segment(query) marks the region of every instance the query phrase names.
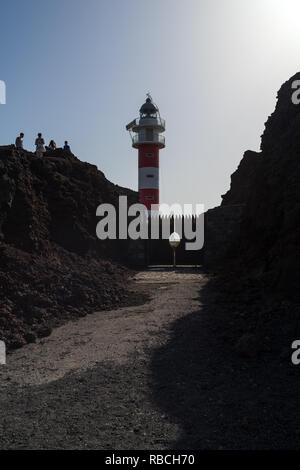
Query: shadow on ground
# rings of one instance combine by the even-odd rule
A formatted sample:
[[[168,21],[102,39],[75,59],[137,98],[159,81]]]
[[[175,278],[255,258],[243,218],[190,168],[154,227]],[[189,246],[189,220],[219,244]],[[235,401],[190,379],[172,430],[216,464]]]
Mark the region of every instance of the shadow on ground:
[[[171,448],[181,449],[298,449],[300,445],[300,417],[298,412],[300,401],[300,367],[291,365],[290,350],[284,358],[280,352],[282,345],[276,344],[276,348],[270,348],[266,352],[255,357],[244,357],[236,352],[234,348],[236,339],[243,331],[238,332],[234,325],[234,315],[244,304],[237,299],[229,304],[215,300],[218,296],[216,284],[213,279],[200,290],[201,309],[180,319],[174,323],[171,339],[167,345],[156,350],[152,358],[151,366],[152,378],[152,397],[158,407],[169,415],[181,428],[181,437]],[[293,338],[286,338],[288,349]],[[281,337],[274,335],[275,341]]]

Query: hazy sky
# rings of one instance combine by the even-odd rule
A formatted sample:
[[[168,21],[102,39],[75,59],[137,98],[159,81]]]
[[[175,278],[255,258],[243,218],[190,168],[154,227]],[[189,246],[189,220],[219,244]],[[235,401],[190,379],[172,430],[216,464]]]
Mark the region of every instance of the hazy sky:
[[[25,147],[31,150],[37,132],[42,131],[47,141],[53,138],[60,144],[66,139],[70,141],[73,152],[81,159],[96,164],[110,180],[123,186],[137,189],[137,150],[133,149],[125,125],[138,115],[139,108],[144,101],[146,92],[150,91],[167,123],[166,137],[167,145],[161,152],[160,180],[161,202],[204,203],[207,209],[220,203],[220,195],[229,190],[230,178],[246,149],[258,150],[265,121],[274,108],[279,86],[300,69],[300,0],[56,0],[2,0],[0,39],[1,57],[0,78],[7,84],[7,105],[0,105],[0,145],[12,143],[20,130],[25,132]]]

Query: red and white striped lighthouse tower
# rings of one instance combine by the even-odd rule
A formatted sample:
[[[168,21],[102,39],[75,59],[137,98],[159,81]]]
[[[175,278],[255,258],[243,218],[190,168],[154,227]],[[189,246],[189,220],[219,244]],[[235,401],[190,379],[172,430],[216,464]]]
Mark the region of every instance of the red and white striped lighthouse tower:
[[[140,200],[147,208],[150,212],[152,204],[159,205],[159,150],[165,147],[165,138],[161,133],[165,131],[165,121],[160,116],[159,109],[154,104],[148,93],[146,101],[140,108],[140,117],[134,120],[126,126],[126,129],[133,132],[132,139],[132,146],[138,149],[138,164],[139,168],[138,183]]]

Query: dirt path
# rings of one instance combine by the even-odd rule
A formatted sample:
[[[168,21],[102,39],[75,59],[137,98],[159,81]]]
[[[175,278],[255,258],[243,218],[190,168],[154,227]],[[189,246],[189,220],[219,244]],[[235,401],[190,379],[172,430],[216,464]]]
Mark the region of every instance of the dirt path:
[[[170,339],[172,323],[200,308],[199,290],[205,283],[205,278],[199,270],[191,269],[153,269],[138,274],[135,281],[137,289],[146,289],[152,292],[152,299],[146,305],[96,313],[67,324],[55,330],[50,337],[24,347],[8,355],[6,366],[0,366],[0,409],[1,413],[0,430],[0,449],[27,448],[31,449],[68,448],[121,449],[156,449],[171,448],[181,435],[180,425],[157,404],[153,392],[153,376],[151,361],[155,352],[166,345]]]

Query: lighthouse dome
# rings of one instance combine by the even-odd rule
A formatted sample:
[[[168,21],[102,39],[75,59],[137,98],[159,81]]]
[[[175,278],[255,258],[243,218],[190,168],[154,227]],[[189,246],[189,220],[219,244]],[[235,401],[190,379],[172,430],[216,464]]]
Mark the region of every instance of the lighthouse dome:
[[[140,110],[140,114],[143,115],[149,116],[152,115],[156,115],[156,114],[158,111],[156,107],[152,102],[151,98],[147,97],[146,102],[141,106]]]

